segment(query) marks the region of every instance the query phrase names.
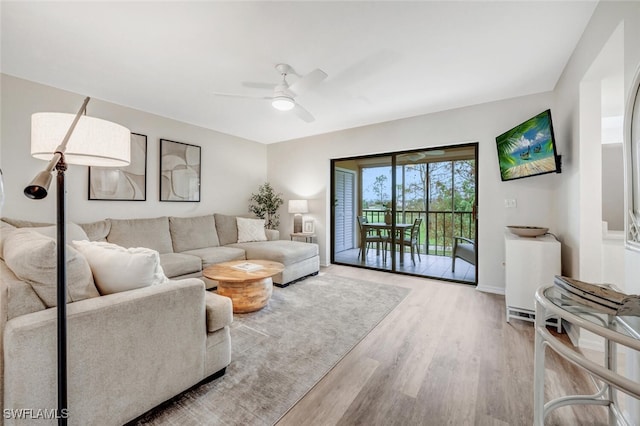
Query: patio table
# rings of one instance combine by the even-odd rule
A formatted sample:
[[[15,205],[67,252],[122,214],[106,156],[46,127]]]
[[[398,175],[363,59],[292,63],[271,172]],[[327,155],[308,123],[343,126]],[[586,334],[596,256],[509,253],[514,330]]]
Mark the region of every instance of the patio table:
[[[361,236],[361,246],[364,247],[365,241],[365,237],[369,229],[375,230],[380,234],[383,230],[392,231],[392,225],[381,222],[371,222],[363,224],[363,232]],[[414,223],[396,223],[395,227],[402,235],[408,229],[412,228]],[[404,264],[404,244],[400,244],[400,264]],[[376,254],[379,255],[379,243],[376,246]]]

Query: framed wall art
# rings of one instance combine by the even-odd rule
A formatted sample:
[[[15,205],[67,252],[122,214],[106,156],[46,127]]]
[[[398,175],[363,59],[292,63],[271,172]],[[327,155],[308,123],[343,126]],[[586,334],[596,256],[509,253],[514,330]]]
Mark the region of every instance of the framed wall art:
[[[160,201],[173,201],[196,202],[200,202],[201,168],[201,147],[194,145],[162,139],[160,139]]]
[[[88,200],[146,201],[146,195],[147,143],[147,136],[135,133],[131,133],[131,151],[130,163],[128,166],[117,168],[107,168],[90,166],[88,174]]]

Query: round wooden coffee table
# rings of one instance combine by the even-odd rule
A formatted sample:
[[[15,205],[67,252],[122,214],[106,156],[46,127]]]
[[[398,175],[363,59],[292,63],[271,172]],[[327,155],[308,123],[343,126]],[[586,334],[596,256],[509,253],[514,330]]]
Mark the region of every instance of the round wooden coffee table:
[[[277,262],[262,260],[243,260],[220,263],[203,269],[203,275],[207,278],[218,282],[217,294],[231,298],[234,313],[246,313],[256,311],[266,306],[272,294],[273,288],[272,277],[284,270],[284,265]],[[259,269],[251,270],[252,265],[260,266]],[[246,270],[238,269],[242,266],[248,266]]]

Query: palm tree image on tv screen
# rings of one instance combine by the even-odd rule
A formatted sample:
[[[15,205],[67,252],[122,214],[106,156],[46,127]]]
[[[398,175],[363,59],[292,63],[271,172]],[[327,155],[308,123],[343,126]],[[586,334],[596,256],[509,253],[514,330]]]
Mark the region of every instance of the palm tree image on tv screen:
[[[558,171],[556,157],[557,157],[550,110],[547,110],[504,133],[496,138],[498,155],[501,177],[504,181],[554,172]]]

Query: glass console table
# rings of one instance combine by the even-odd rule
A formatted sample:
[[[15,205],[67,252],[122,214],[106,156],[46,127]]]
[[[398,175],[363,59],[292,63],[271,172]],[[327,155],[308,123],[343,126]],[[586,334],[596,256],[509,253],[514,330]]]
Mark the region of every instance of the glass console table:
[[[566,292],[554,286],[539,288],[536,293],[534,392],[534,425],[542,426],[548,413],[557,408],[568,405],[599,405],[608,407],[610,425],[629,424],[619,408],[616,389],[640,400],[640,383],[622,375],[617,372],[617,346],[622,345],[634,351],[640,351],[640,317],[615,316],[604,314],[568,298]],[[601,380],[603,384],[597,386],[597,392],[592,395],[571,395],[544,402],[545,352],[548,346],[561,356],[576,365],[583,368],[594,378]],[[555,337],[546,327],[546,318],[555,316],[576,326],[587,330],[604,338],[604,366],[587,359],[574,348],[568,346]]]

